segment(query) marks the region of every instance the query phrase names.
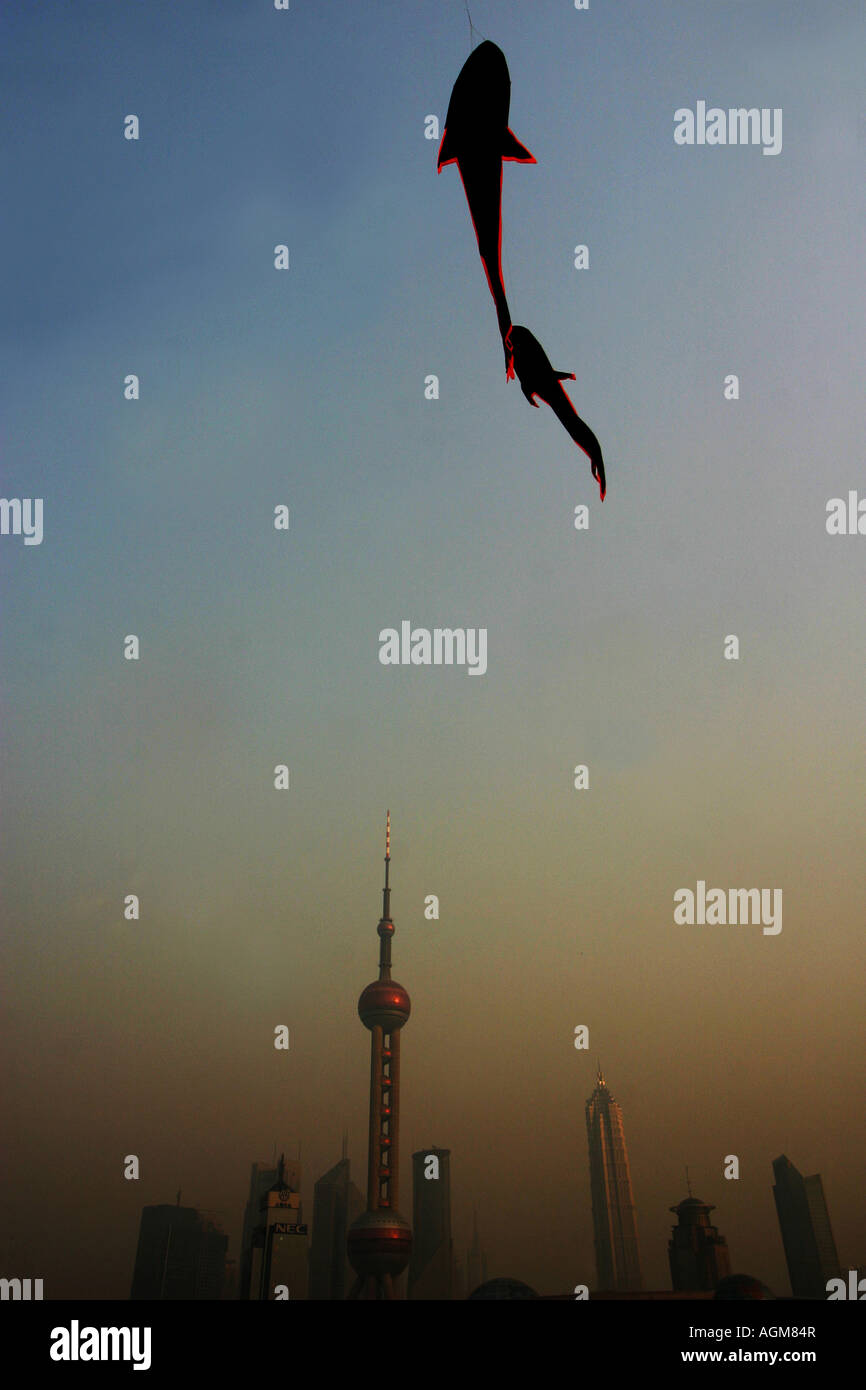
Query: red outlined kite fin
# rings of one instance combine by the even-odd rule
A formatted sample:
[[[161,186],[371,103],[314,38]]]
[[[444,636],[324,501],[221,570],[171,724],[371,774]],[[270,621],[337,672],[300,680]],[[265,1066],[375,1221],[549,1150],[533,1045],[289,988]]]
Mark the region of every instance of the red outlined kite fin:
[[[534,164],[538,161],[517,138],[509,126],[504,137],[501,153],[501,159]]]

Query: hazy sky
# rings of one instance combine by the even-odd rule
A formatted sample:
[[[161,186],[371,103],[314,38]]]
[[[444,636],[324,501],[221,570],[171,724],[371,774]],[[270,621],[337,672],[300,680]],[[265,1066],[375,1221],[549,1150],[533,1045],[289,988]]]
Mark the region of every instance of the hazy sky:
[[[455,1247],[466,1249],[476,1201],[491,1275],[513,1275],[548,1293],[595,1281],[584,1109],[599,1058],[624,1115],[646,1287],[670,1287],[666,1242],[689,1173],[729,1242],[733,1264],[788,1292],[770,1165],[784,1151],[804,1174],[821,1172],[843,1269],[866,1260],[863,1178],[864,677],[866,538],[826,534],[826,501],[865,491],[863,12],[857,0],[660,3],[472,0],[474,24],[505,51],[512,79],[511,126],[538,164],[504,166],[503,265],[511,312],[537,335],[604,449],[609,493],[602,507],[586,461],[545,406],[534,412],[504,375],[494,313],[457,170],[437,173],[424,117],[443,115],[471,39],[462,0],[296,0],[280,14],[265,0],[6,2],[0,11],[3,289],[0,317],[0,492],[45,500],[43,544],[0,536],[0,797],[7,1139],[0,1253],[9,1275],[44,1277],[46,1297],[127,1297],[142,1205],[175,1199],[222,1214],[236,1256],[251,1162],[300,1141],[308,1219],[314,1179],[337,1160],[346,1125],[355,1181],[365,1189],[369,1038],[355,1004],[376,971],[385,807],[392,808],[394,972],[413,1000],[402,1049],[402,1211],[411,1217],[410,1153],[430,1143],[451,1149]],[[675,145],[674,111],[698,103],[783,109],[783,150]],[[379,664],[380,629],[417,625],[487,628],[488,672]],[[673,892],[707,885],[783,889],[783,927],[673,925]],[[123,921],[127,893],[141,895],[141,921]],[[123,400],[126,374],[140,375],[141,400]],[[288,1054],[272,1047],[278,1023],[292,1030]],[[574,1050],[575,1025],[589,1026],[591,1052]],[[273,790],[277,763],[290,766],[290,790]],[[123,1180],[128,1153],[140,1156],[141,1180]],[[289,532],[272,527],[277,503],[291,509]],[[740,400],[723,399],[726,374],[739,375]],[[424,920],[426,894],[440,896],[440,920]],[[140,636],[141,660],[122,658],[129,633]],[[140,140],[122,138],[127,114],[139,115]],[[276,244],[290,247],[290,270],[274,270]],[[589,765],[590,790],[572,788],[578,763]],[[727,1154],[740,1157],[740,1180],[723,1179]],[[589,269],[573,269],[575,244],[589,246]],[[739,636],[740,660],[723,659],[726,635]]]

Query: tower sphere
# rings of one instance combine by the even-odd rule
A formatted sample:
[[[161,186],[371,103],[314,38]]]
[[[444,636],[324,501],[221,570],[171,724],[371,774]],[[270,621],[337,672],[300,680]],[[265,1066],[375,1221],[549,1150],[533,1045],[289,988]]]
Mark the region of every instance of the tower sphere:
[[[378,980],[369,984],[361,994],[358,1005],[358,1013],[365,1026],[371,1030],[378,1024],[387,1032],[402,1028],[409,1018],[411,1006],[408,993],[402,985],[392,980]]]
[[[350,1262],[358,1275],[380,1275],[389,1274],[395,1277],[404,1270],[410,1258],[412,1246],[412,1235],[410,1226],[399,1213],[389,1209],[381,1209],[363,1212],[352,1225],[348,1233],[347,1248]]]

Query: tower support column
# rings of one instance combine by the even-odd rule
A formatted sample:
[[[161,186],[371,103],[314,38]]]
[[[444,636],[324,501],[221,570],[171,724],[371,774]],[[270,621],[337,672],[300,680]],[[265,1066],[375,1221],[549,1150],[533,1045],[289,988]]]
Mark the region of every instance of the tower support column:
[[[381,1024],[375,1024],[371,1031],[371,1063],[368,1156],[368,1177],[367,1210],[375,1210],[379,1207],[378,1194],[378,1149],[381,1121],[382,1044],[383,1028]]]

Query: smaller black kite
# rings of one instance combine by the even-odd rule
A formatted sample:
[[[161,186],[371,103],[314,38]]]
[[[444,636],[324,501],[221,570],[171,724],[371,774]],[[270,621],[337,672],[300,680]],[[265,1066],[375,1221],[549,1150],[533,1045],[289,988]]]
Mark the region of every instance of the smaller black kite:
[[[575,443],[586,453],[590,461],[592,474],[598,483],[602,502],[606,492],[605,472],[600,444],[593,432],[578,415],[561,382],[567,379],[575,380],[575,373],[554,370],[541,345],[531,332],[523,326],[513,325],[511,331],[514,367],[524,395],[531,404],[537,408],[536,394],[550,406]]]

